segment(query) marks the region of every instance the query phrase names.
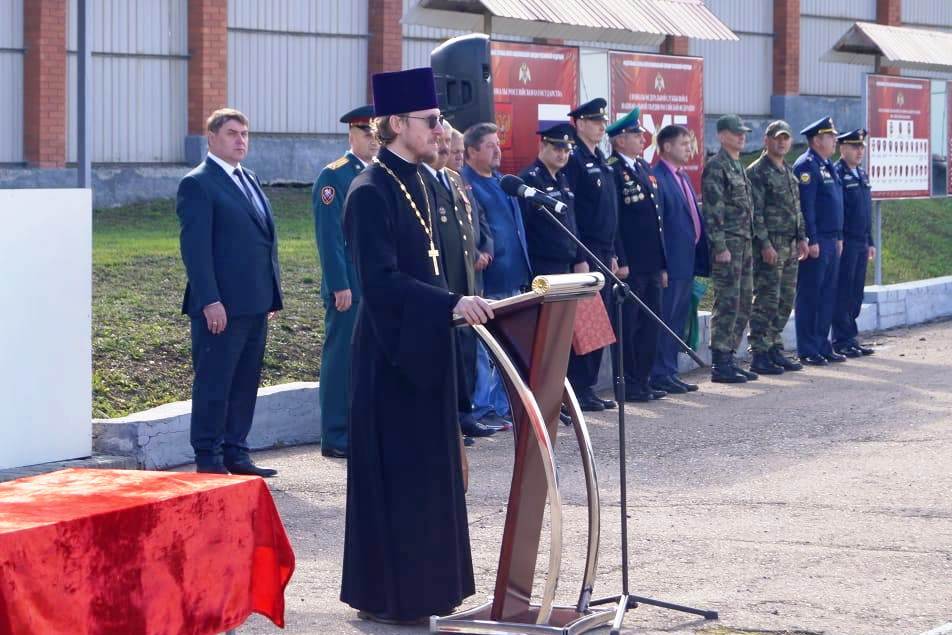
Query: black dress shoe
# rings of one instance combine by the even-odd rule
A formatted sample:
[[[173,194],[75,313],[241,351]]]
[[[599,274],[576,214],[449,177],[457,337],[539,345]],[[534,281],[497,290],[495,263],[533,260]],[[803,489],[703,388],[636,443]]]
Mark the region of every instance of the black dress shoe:
[[[220,474],[229,474],[229,472],[222,463],[214,463],[212,464],[197,464],[196,471],[197,473]]]
[[[559,416],[560,420],[564,425],[569,426],[573,425],[573,421],[571,416],[565,411],[560,411]]]
[[[643,403],[653,401],[652,393],[650,391],[639,386],[626,386],[625,401],[628,402],[632,402]]]
[[[835,352],[830,352],[832,353],[822,355],[828,362],[841,363],[846,361],[846,356],[840,354]]]
[[[661,399],[667,396],[668,392],[664,390],[660,390],[653,388],[647,385],[646,387],[651,396],[653,400]]]
[[[851,346],[853,345],[845,345],[847,346],[835,347],[834,348],[835,353],[842,355],[849,358],[857,358],[862,356],[862,353]]]
[[[467,447],[472,446],[475,444],[475,440],[473,437],[469,436],[464,436],[463,439],[463,444]]]
[[[583,395],[578,397],[579,404],[581,411],[594,412],[605,411],[605,404],[593,394]]]
[[[676,374],[669,377],[670,381],[676,385],[678,385],[687,390],[687,392],[694,392],[699,390],[699,386],[685,381]]]
[[[817,366],[826,366],[830,364],[825,357],[820,355],[808,355],[806,356],[800,356],[800,361],[805,364]]]
[[[264,478],[268,478],[277,475],[277,470],[269,468],[263,468],[256,465],[249,459],[233,463],[226,463],[225,467],[231,474],[242,475],[249,475],[258,476]]]
[[[508,418],[493,414],[492,415],[488,415],[479,421],[479,423],[497,432],[512,429],[512,421]]]
[[[461,425],[461,430],[464,435],[472,437],[487,437],[495,434],[497,430],[484,424],[480,421],[471,421]]]
[[[322,445],[321,452],[322,456],[332,458],[344,459],[348,458],[348,452],[345,450],[341,450],[336,448],[330,447],[323,447]]]
[[[653,390],[662,391],[668,394],[684,394],[690,391],[689,389],[681,385],[672,378],[658,378],[649,382],[649,387]]]
[[[874,349],[868,347],[864,347],[858,344],[854,344],[852,347],[854,350],[859,351],[861,355],[866,356],[874,354]]]
[[[405,626],[411,626],[422,625],[428,623],[429,617],[427,616],[410,619],[399,619],[383,614],[373,613],[366,611],[358,611],[358,616],[360,619],[388,625]]]
[[[601,399],[596,396],[596,397],[602,404],[604,408],[609,410],[617,408],[617,404],[614,400],[608,399]]]

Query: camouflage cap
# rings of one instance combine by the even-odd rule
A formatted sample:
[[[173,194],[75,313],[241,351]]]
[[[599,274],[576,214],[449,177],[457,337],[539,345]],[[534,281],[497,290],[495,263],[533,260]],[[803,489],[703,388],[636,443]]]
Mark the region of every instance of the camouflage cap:
[[[785,133],[788,137],[793,137],[792,129],[786,121],[782,120],[775,120],[768,125],[765,132],[766,136],[773,138],[775,138]]]
[[[717,132],[728,130],[734,133],[749,133],[752,129],[746,126],[738,115],[734,114],[728,114],[718,118],[716,126]]]

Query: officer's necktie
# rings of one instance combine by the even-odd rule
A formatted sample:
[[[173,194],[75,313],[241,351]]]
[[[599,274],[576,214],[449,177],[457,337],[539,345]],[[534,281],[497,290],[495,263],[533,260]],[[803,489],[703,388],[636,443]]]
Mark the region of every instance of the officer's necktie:
[[[437,173],[440,181],[445,188],[448,192],[452,193],[452,190],[448,182],[447,176],[446,176],[445,172],[441,170]]]
[[[240,168],[235,168],[234,172],[242,186],[244,193],[263,222],[267,225],[267,213],[262,208],[256,197],[251,190]]]

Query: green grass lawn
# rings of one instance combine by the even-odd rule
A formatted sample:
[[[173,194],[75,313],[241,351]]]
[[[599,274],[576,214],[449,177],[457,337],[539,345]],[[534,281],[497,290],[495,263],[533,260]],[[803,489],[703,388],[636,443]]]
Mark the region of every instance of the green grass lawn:
[[[94,212],[93,313],[93,417],[116,417],[164,403],[189,398],[191,378],[188,319],[179,313],[185,277],[178,250],[178,225],[172,200],[163,200]],[[269,188],[279,236],[286,309],[271,324],[263,375],[264,385],[316,379],[323,333],[323,309],[319,297],[320,273],[316,255],[309,188]],[[889,202],[884,204],[884,278],[887,283],[952,274],[952,199],[940,200]]]

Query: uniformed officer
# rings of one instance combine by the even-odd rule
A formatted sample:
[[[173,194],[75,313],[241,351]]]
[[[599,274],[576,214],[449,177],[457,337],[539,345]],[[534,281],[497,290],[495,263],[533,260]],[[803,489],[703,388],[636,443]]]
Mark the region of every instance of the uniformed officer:
[[[873,349],[859,345],[857,338],[858,330],[856,321],[861,309],[864,292],[867,262],[875,257],[876,249],[873,242],[871,228],[872,194],[868,175],[861,166],[865,151],[867,133],[865,129],[860,128],[838,136],[840,158],[835,167],[842,184],[844,205],[843,246],[840,265],[837,293],[832,325],[834,351],[848,357],[856,357],[873,354]]]
[[[666,261],[661,218],[659,210],[658,180],[650,171],[650,166],[641,156],[646,142],[638,119],[641,112],[636,108],[606,128],[614,149],[608,161],[614,172],[617,192],[619,221],[618,242],[619,276],[625,275],[631,290],[656,315],[660,314],[662,288],[667,285]],[[658,324],[638,305],[631,301],[625,303],[624,322],[624,345],[623,349],[626,385],[626,401],[645,402],[667,396],[667,391],[652,388],[649,384],[649,377],[656,353],[658,338]]]
[[[607,124],[606,99],[597,98],[578,106],[568,114],[575,126],[574,149],[564,171],[570,188],[575,195],[575,211],[580,239],[596,257],[616,271],[618,266],[615,251],[617,224],[617,197],[613,173],[598,145],[604,137]],[[593,411],[616,408],[617,404],[612,400],[600,399],[594,391],[604,350],[600,349],[583,356],[572,355],[569,362],[568,377],[577,395],[582,410]],[[609,315],[614,315],[611,285],[606,284],[602,291],[602,297]]]
[[[840,179],[830,159],[835,150],[837,133],[831,117],[824,117],[800,131],[808,139],[809,149],[794,162],[794,171],[798,178],[801,204],[808,244],[808,257],[799,266],[795,307],[797,344],[800,361],[808,364],[822,366],[832,362],[842,362],[847,359],[833,350],[829,337],[836,296],[840,254],[842,250],[843,210],[843,192]]]
[[[792,131],[787,121],[777,120],[766,126],[763,154],[746,169],[751,184],[753,203],[753,235],[754,293],[748,341],[753,355],[751,370],[763,374],[780,374],[785,371],[802,370],[802,364],[783,355],[782,332],[793,308],[799,260],[806,258],[808,249],[799,198],[798,180],[791,166],[784,160],[792,144]]]
[[[350,149],[343,156],[322,169],[312,191],[312,203],[319,260],[322,272],[321,295],[325,308],[325,325],[320,374],[319,394],[322,416],[322,455],[334,458],[346,458],[348,450],[348,437],[347,430],[349,381],[351,361],[350,344],[360,298],[355,267],[343,236],[342,225],[343,206],[351,181],[364,170],[379,148],[370,125],[374,107],[368,105],[357,108],[343,115],[339,121],[348,125]]]
[[[589,270],[586,258],[579,246],[565,233],[566,229],[577,236],[578,232],[576,221],[574,196],[562,171],[569,159],[573,144],[574,130],[568,122],[544,127],[537,132],[540,136],[539,154],[536,160],[519,174],[525,184],[565,204],[568,208],[561,213],[550,209],[565,229],[558,227],[538,204],[519,198],[525,224],[527,246],[533,275],[583,273]]]
[[[753,206],[751,186],[739,158],[746,142],[746,134],[751,131],[736,114],[723,115],[716,123],[721,150],[706,163],[702,176],[703,216],[713,259],[711,275],[714,291],[714,303],[711,320],[712,381],[724,383],[741,383],[759,378],[757,374],[740,368],[734,360],[734,354],[749,320],[752,297],[752,216]]]

